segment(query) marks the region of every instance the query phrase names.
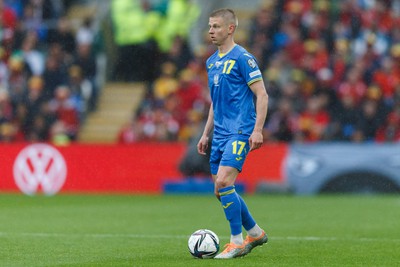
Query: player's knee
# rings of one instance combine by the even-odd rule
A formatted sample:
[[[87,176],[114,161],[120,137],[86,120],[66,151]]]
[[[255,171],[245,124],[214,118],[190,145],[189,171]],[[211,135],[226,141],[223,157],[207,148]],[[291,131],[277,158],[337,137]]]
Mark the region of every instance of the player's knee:
[[[230,186],[230,184],[224,179],[218,179],[215,181],[216,185],[216,189],[218,190],[224,188],[228,186]]]

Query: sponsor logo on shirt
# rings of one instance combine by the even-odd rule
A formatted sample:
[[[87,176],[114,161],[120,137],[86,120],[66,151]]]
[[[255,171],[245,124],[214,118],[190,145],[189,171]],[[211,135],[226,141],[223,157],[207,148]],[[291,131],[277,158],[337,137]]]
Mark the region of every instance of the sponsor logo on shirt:
[[[257,71],[254,71],[250,73],[249,74],[250,78],[252,78],[256,76],[261,75],[261,71],[259,70],[255,70]]]

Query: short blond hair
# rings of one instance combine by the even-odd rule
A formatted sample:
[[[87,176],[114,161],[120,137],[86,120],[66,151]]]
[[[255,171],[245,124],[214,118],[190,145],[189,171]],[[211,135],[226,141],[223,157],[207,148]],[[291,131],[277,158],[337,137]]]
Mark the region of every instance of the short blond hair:
[[[228,24],[232,24],[236,27],[234,28],[238,27],[238,21],[237,17],[235,13],[232,9],[226,8],[222,8],[224,9],[218,9],[214,11],[210,14],[210,17],[222,17],[226,23],[227,22]]]

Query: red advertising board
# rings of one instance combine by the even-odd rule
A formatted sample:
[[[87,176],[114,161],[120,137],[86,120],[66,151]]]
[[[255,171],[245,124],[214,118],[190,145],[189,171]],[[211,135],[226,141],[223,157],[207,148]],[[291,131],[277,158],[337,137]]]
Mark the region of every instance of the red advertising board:
[[[149,193],[161,193],[163,183],[166,179],[170,181],[184,179],[178,170],[178,166],[186,149],[186,145],[181,143],[141,143],[133,145],[109,145],[75,144],[57,147],[47,144],[0,144],[0,191],[22,191],[29,194],[31,189],[33,195],[38,190],[50,194],[60,192],[71,192],[84,193],[88,192]],[[245,165],[244,170],[240,175],[239,180],[245,183],[251,191],[258,182],[262,180],[282,181],[281,164],[286,154],[287,146],[281,145],[266,145],[257,151],[251,152]],[[51,182],[58,179],[57,185]],[[59,177],[65,175],[65,179]]]
[[[282,169],[284,160],[287,154],[288,150],[288,145],[280,143],[278,144],[265,144],[259,149],[250,152],[243,167],[243,172],[238,176],[238,181],[242,181],[245,182],[247,187],[250,192],[254,191],[257,184],[262,181],[278,183],[284,183],[285,178],[284,173]]]

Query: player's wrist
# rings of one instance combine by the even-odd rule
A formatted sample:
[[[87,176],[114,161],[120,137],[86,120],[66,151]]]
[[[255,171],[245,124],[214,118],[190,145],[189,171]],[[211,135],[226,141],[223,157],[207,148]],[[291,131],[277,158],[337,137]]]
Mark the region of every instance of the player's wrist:
[[[254,128],[253,133],[262,133],[262,128]]]

